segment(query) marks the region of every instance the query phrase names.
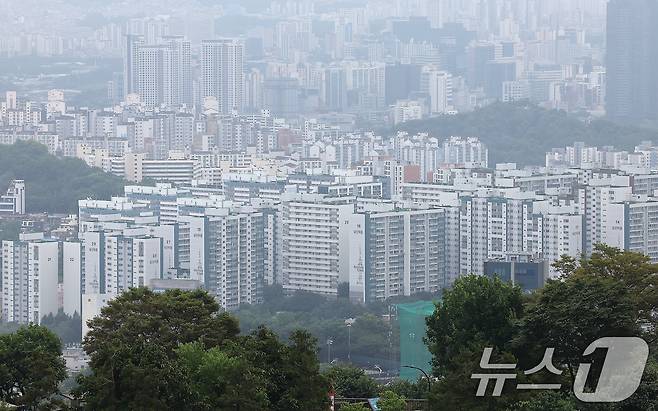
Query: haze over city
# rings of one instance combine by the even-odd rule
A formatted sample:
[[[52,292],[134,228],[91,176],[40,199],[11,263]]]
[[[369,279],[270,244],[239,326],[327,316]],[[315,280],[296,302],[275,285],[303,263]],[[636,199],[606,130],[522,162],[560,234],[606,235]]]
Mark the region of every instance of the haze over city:
[[[0,0],[0,409],[314,410],[649,410],[658,407],[656,341],[658,245],[658,0],[134,0]]]

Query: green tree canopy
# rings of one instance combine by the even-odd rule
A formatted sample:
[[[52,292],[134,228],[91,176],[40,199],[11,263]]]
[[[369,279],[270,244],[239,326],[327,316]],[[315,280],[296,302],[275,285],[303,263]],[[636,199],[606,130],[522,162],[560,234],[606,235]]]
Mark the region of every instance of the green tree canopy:
[[[422,375],[416,382],[412,382],[405,380],[398,379],[384,385],[380,390],[381,392],[386,391],[391,391],[399,395],[408,399],[420,399],[427,398],[428,394],[428,383],[426,378]]]
[[[649,410],[657,410],[658,374],[656,364],[656,315],[658,311],[657,286],[658,265],[652,263],[646,256],[597,244],[592,256],[579,259],[564,257],[553,265],[563,274],[560,279],[549,281],[545,287],[526,297],[510,286],[484,277],[464,277],[457,280],[453,289],[446,292],[443,301],[428,320],[428,345],[434,357],[434,373],[439,379],[433,386],[430,404],[434,409],[477,410],[505,409],[514,410]],[[586,386],[588,390],[595,390],[605,354],[603,349],[583,359],[583,351],[594,341],[602,337],[620,337],[637,335],[649,343],[650,354],[639,389],[628,399],[618,404],[587,404],[579,402],[572,393],[575,373],[582,362],[592,363]],[[515,382],[561,383],[561,392],[517,392],[513,383],[506,384],[502,397],[491,397],[491,387],[484,398],[475,399],[476,382],[471,379],[471,374],[481,372],[479,363],[484,347],[492,347],[495,351],[490,363],[515,363]],[[547,348],[554,348],[551,363],[558,371],[558,376],[545,370],[532,375],[521,373],[537,366],[543,358]]]
[[[365,405],[362,403],[348,403],[346,404],[341,404],[339,410],[342,411],[370,411],[371,409],[370,407]]]
[[[377,403],[378,408],[382,411],[406,411],[406,402],[405,398],[399,395],[392,391],[384,391],[381,395]]]
[[[180,345],[197,342],[204,348],[219,347],[228,340],[236,338],[239,332],[238,322],[227,314],[218,314],[219,308],[213,297],[201,290],[191,291],[172,290],[159,294],[144,288],[130,290],[122,294],[103,308],[100,315],[89,322],[90,331],[84,339],[84,349],[90,357],[91,374],[81,377],[79,391],[86,403],[93,408],[140,408],[146,406],[154,408],[176,408],[188,403],[191,399],[185,389],[183,370],[178,366],[176,352]]]
[[[347,318],[355,318],[357,321],[351,329],[351,356],[353,364],[363,367],[377,365],[384,369],[392,370],[399,368],[395,359],[399,358],[399,328],[395,319],[388,321],[382,314],[388,314],[389,304],[375,304],[365,306],[351,303],[347,300],[329,299],[323,296],[300,291],[290,296],[284,295],[280,286],[265,287],[264,294],[265,303],[257,305],[244,305],[235,314],[239,319],[243,333],[253,332],[261,326],[265,326],[273,331],[284,340],[296,330],[303,329],[319,340],[320,358],[324,363],[331,355],[331,360],[347,360],[348,352],[348,330],[344,323]],[[333,342],[329,353],[327,343],[329,339]]]
[[[353,366],[345,365],[331,366],[324,374],[332,385],[338,397],[351,398],[371,398],[375,396],[379,390],[378,384],[361,369]]]
[[[66,378],[66,369],[62,354],[62,345],[57,336],[43,326],[30,325],[19,328],[15,333],[0,335],[0,401],[29,409],[35,409],[46,401],[57,392],[58,384]]]
[[[81,337],[82,329],[81,331],[82,321],[80,316],[76,311],[73,316],[67,315],[61,308],[54,317],[51,313],[43,317],[40,324],[46,327],[57,335],[64,344],[80,344],[82,336]]]
[[[176,350],[184,372],[190,379],[190,393],[194,409],[201,410],[230,410],[255,411],[267,409],[268,403],[264,377],[262,371],[255,367],[245,355],[232,355],[215,346],[206,351],[200,343],[187,343]]]
[[[227,313],[219,313],[219,308],[213,297],[204,291],[185,291],[175,290],[157,293],[141,288],[131,290],[121,295],[101,311],[101,315],[89,322],[90,330],[82,343],[90,358],[90,374],[80,378],[80,386],[76,392],[90,409],[171,409],[304,411],[324,408],[328,401],[329,385],[320,373],[316,340],[305,331],[294,331],[285,345],[269,330],[261,328],[249,335],[240,336],[237,321]]]
[[[526,315],[522,321],[518,351],[527,355],[519,355],[522,365],[533,366],[531,358],[536,362],[546,347],[554,347],[553,363],[566,371],[567,389],[572,386],[578,366],[584,361],[592,362],[591,375],[598,375],[605,356],[604,350],[598,350],[587,359],[583,359],[583,351],[598,338],[634,336],[640,337],[649,343],[651,355],[656,356],[656,313],[658,309],[656,289],[658,277],[658,265],[652,264],[648,256],[597,244],[594,251],[590,257],[577,260],[565,256],[554,265],[563,275],[561,279],[551,281],[527,303]],[[636,394],[623,404],[632,404],[657,389],[650,381],[655,381],[655,357],[647,364],[643,381]],[[588,388],[594,390],[598,379],[594,378],[587,381]],[[642,401],[643,405],[654,407],[658,405],[654,400],[652,404]]]
[[[435,375],[440,376],[452,367],[456,355],[463,349],[471,347],[479,348],[485,346],[492,347],[497,350],[505,350],[516,333],[516,323],[523,313],[523,300],[521,290],[506,283],[497,278],[491,279],[487,277],[470,275],[459,278],[454,284],[453,288],[444,293],[442,302],[437,303],[435,313],[427,319],[427,344],[434,358]]]
[[[433,357],[433,373],[438,379],[438,383],[433,384],[433,390],[430,396],[430,403],[435,409],[474,410],[499,409],[517,400],[513,394],[496,397],[475,398],[478,381],[471,379],[471,374],[480,370],[479,363],[485,347],[494,348],[492,363],[516,363],[512,350],[512,343],[518,332],[518,320],[523,316],[523,297],[520,289],[503,282],[498,278],[470,275],[459,278],[454,284],[453,288],[444,292],[442,302],[436,304],[436,309],[432,316],[427,318],[427,335],[426,342]]]
[[[551,347],[555,349],[553,357],[554,363],[566,366],[572,384],[578,365],[583,361],[582,354],[586,347],[599,338],[607,336],[633,336],[639,334],[638,318],[639,313],[623,284],[611,278],[592,276],[574,276],[562,281],[551,281],[540,291],[537,300],[528,305],[527,314],[523,321],[523,335],[525,352],[532,355],[533,360],[527,360],[526,365],[532,367],[537,358],[541,358],[545,349]]]

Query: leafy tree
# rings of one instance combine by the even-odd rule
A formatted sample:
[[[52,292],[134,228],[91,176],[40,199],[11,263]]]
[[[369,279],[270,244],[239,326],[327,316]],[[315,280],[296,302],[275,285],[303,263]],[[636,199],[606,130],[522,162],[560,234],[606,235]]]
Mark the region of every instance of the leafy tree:
[[[651,342],[655,338],[656,287],[658,265],[651,264],[649,258],[640,254],[618,250],[607,246],[597,245],[591,257],[582,259],[578,262],[572,258],[565,257],[554,265],[565,275],[561,281],[550,281],[527,306],[527,314],[522,323],[521,350],[537,358],[545,347],[555,347],[554,363],[565,368],[571,384],[574,380],[576,369],[582,361],[582,354],[587,346],[599,338],[609,336],[640,336]],[[598,375],[598,370],[602,365],[605,353],[600,350],[593,354],[593,375]],[[593,380],[587,382],[591,389],[597,381]]]
[[[517,322],[523,313],[522,293],[518,287],[514,287],[496,278],[492,279],[482,276],[471,275],[459,278],[451,290],[444,292],[443,301],[437,304],[435,312],[427,320],[427,335],[426,342],[433,357],[433,374],[440,379],[433,387],[429,403],[437,409],[447,408],[457,410],[499,409],[516,400],[513,394],[500,397],[475,397],[478,381],[471,379],[471,374],[480,369],[479,364],[484,348],[489,347],[494,348],[493,363],[516,363],[511,344],[518,331]]]
[[[552,281],[529,297],[521,297],[515,289],[496,280],[468,277],[459,279],[452,290],[445,292],[443,301],[428,320],[428,345],[434,356],[434,373],[439,378],[430,395],[430,406],[436,409],[475,410],[558,410],[627,411],[639,409],[657,410],[658,370],[656,363],[656,327],[658,266],[643,255],[598,245],[591,257],[578,260],[566,256],[554,265],[564,275],[561,279]],[[581,362],[584,349],[598,338],[606,336],[640,336],[650,344],[650,355],[640,387],[634,395],[619,404],[605,405],[580,403],[571,393],[575,372]],[[527,370],[536,366],[543,357],[546,348],[553,347],[552,364],[565,372],[558,377],[545,371],[528,377],[517,371],[516,382],[561,383],[563,392],[519,392],[512,389],[503,390],[503,397],[474,398],[477,381],[471,380],[470,375],[480,369],[479,362],[484,347],[494,347],[493,363],[516,363],[518,370]],[[598,349],[588,361],[593,364],[589,375],[598,376],[606,353]],[[587,388],[594,390],[598,381],[594,378],[587,381]]]
[[[390,322],[383,318],[382,314],[387,313],[388,306],[382,305],[363,306],[308,293],[298,293],[287,297],[277,288],[269,286],[265,296],[266,304],[244,306],[236,313],[244,332],[252,332],[262,325],[266,326],[284,339],[297,329],[305,329],[320,341],[320,358],[325,361],[329,355],[325,341],[332,339],[331,359],[346,359],[348,351],[348,331],[344,321],[348,318],[357,318],[356,324],[351,330],[352,363],[362,366],[376,364],[386,369],[397,369],[398,364],[390,359],[398,357],[399,348],[399,330],[395,321]]]
[[[549,391],[539,393],[529,400],[520,401],[509,408],[509,411],[578,411],[579,407],[577,401],[573,395],[561,392],[555,392]]]
[[[337,409],[340,411],[370,411],[370,407],[365,406],[363,403],[346,403],[348,404],[343,404]]]
[[[268,409],[273,411],[319,409],[325,406],[329,389],[328,383],[320,373],[315,339],[307,333],[302,331],[295,331],[291,336],[289,345],[283,344],[273,332],[263,327],[261,327],[250,335],[243,337],[228,345],[226,349],[233,353],[239,353],[249,360],[253,366],[261,370],[269,403]]]
[[[640,334],[637,323],[638,313],[622,283],[609,278],[593,276],[574,276],[562,281],[550,281],[540,292],[537,300],[529,305],[523,324],[523,338],[525,342],[526,352],[531,353],[534,358],[541,358],[546,347],[556,348],[553,357],[554,364],[566,367],[572,384],[578,367],[582,360],[582,354],[586,347],[598,338],[606,336],[631,336]],[[595,353],[604,357],[606,353]],[[531,367],[536,364],[527,364]]]
[[[90,331],[82,343],[90,358],[91,374],[81,377],[77,393],[90,409],[191,409],[300,411],[325,408],[327,401],[328,385],[319,372],[316,340],[308,333],[301,331],[292,332],[287,345],[281,342],[275,334],[263,327],[247,336],[240,336],[237,321],[228,314],[218,314],[219,308],[213,297],[201,290],[189,291],[173,290],[160,294],[142,288],[131,290],[121,295],[101,311],[101,315],[89,322]]]
[[[187,343],[176,350],[185,373],[190,380],[191,394],[193,398],[193,408],[199,410],[233,410],[238,409],[243,411],[268,409],[268,403],[263,372],[251,364],[246,355],[234,356],[216,347],[207,350],[199,343]]]
[[[386,391],[391,391],[403,397],[410,399],[418,399],[427,398],[428,394],[428,383],[424,376],[415,382],[411,382],[401,379],[395,380],[387,384],[380,388],[381,392]]]
[[[503,282],[499,278],[490,279],[486,277],[470,275],[459,278],[455,283],[452,289],[444,293],[443,301],[436,304],[436,310],[427,320],[427,344],[434,357],[435,376],[442,376],[452,368],[456,353],[465,348],[475,347],[477,352],[481,353],[480,347],[485,346],[492,347],[497,351],[506,349],[516,332],[516,323],[523,313],[522,293],[520,289]]]
[[[283,288],[281,284],[275,284],[269,285],[264,286],[263,291],[263,299],[265,304],[272,306],[279,303],[284,300],[285,296]]]
[[[32,325],[22,327],[13,333],[0,336],[0,401],[34,410],[41,405],[57,392],[58,384],[66,378],[66,370],[64,361],[62,357],[62,347],[58,337],[44,327]]]
[[[122,294],[103,308],[100,315],[89,322],[90,330],[82,343],[90,358],[91,374],[80,378],[80,386],[76,393],[82,396],[90,408],[182,408],[192,400],[186,389],[185,371],[177,361],[176,350],[182,344],[196,342],[205,348],[219,347],[229,340],[235,338],[239,332],[237,321],[226,314],[218,314],[219,307],[213,297],[201,290],[191,291],[172,290],[159,294],[144,288],[131,290]]]
[[[42,318],[42,320],[40,324],[52,331],[61,339],[64,344],[76,343],[77,344],[81,343],[82,338],[81,331],[82,321],[80,316],[76,311],[73,316],[67,315],[61,308],[55,316],[50,313]]]
[[[391,391],[384,391],[381,395],[377,403],[378,408],[382,411],[406,411],[406,399]]]
[[[21,228],[21,220],[0,220],[0,241],[9,240],[13,241],[18,240]],[[2,192],[3,186],[0,186],[0,192]]]
[[[362,369],[352,366],[344,366],[334,366],[330,368],[325,372],[325,377],[330,381],[338,396],[346,398],[373,398],[377,393],[379,388],[375,380],[365,374]]]
[[[606,245],[598,244],[589,258],[583,258],[579,261],[569,257],[564,257],[554,264],[561,271],[564,277],[592,277],[613,279],[622,283],[628,294],[637,308],[639,316],[638,320],[644,329],[655,332],[658,328],[658,317],[654,314],[658,308],[658,264],[653,264],[648,256],[640,253],[620,250]],[[651,340],[656,340],[655,334],[647,338]]]
[[[287,360],[283,365],[286,371],[287,383],[289,387],[281,402],[281,408],[274,408],[280,410],[301,411],[313,409],[324,409],[328,403],[329,386],[321,374],[317,357],[318,353],[317,346],[317,340],[309,332],[297,330],[290,337],[290,345],[287,350]]]

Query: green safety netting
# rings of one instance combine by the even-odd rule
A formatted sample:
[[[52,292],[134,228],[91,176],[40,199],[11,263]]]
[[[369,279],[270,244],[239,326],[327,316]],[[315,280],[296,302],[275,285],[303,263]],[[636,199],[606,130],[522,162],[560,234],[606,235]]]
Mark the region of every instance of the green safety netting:
[[[423,376],[421,372],[415,369],[403,367],[404,365],[421,368],[429,374],[431,371],[431,355],[423,341],[426,334],[426,326],[425,319],[433,313],[435,306],[433,301],[419,301],[417,302],[397,305],[397,311],[400,329],[400,378],[410,381],[414,381]]]

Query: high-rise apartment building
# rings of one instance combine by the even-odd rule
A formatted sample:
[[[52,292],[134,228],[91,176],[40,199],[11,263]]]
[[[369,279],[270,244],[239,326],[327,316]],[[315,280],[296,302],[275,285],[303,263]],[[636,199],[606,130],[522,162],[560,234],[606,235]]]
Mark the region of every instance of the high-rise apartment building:
[[[226,310],[236,310],[243,304],[254,304],[260,302],[264,283],[266,254],[265,245],[265,221],[264,214],[248,208],[232,211],[227,208],[209,209],[199,215],[191,215],[180,217],[181,227],[181,238],[185,244],[186,256],[181,258],[189,261],[189,275],[191,279],[200,281],[209,292],[216,297],[218,304]]]
[[[606,107],[608,116],[614,119],[624,121],[658,121],[658,108],[655,104],[655,98],[658,93],[658,77],[654,74],[658,63],[658,23],[658,0],[612,0],[608,3],[607,24],[607,78]]]
[[[219,111],[227,115],[235,111],[242,111],[244,104],[244,42],[239,39],[219,39],[217,40],[206,40],[202,42],[202,67],[203,97],[215,97],[219,105]]]
[[[161,38],[159,44],[147,44],[141,36],[128,35],[127,38],[126,49],[124,57],[124,87],[125,95],[135,93],[139,95],[143,103],[149,106],[164,104],[169,106],[192,103],[192,82],[190,48],[190,43],[180,36],[166,36]]]
[[[440,70],[434,66],[425,66],[421,74],[421,91],[426,92],[430,97],[430,113],[443,114],[452,109],[452,77],[450,73]]]
[[[322,98],[325,106],[328,110],[335,111],[341,111],[347,106],[347,79],[345,70],[341,67],[327,67],[324,72],[322,92]]]
[[[0,195],[0,215],[13,214],[17,214],[21,215],[26,213],[26,197],[25,182],[22,180],[13,180],[7,190],[6,195]]]
[[[27,239],[19,241],[2,241],[2,284],[0,293],[2,305],[2,321],[15,322],[22,324],[32,323],[39,324],[43,316],[50,314],[56,314],[58,310],[58,294],[59,250],[57,241],[49,241],[42,239]]]
[[[638,198],[631,201],[620,202],[607,205],[606,212],[608,219],[603,232],[602,240],[605,244],[625,250],[646,254],[655,263],[658,259],[658,243],[654,240],[658,234],[658,203],[654,199]]]
[[[411,210],[396,210],[392,209],[379,212],[365,212],[352,215],[350,219],[349,252],[349,264],[350,300],[361,303],[383,300],[396,296],[407,296],[421,292],[437,292],[446,287],[445,234],[445,211],[441,209]]]
[[[281,281],[284,289],[291,291],[300,290],[326,295],[337,295],[338,283],[348,282],[349,246],[349,219],[354,210],[354,205],[349,198],[330,198],[319,195],[302,195],[282,202],[280,217],[281,229],[279,233],[281,237]]]
[[[144,43],[143,37],[138,35],[126,35],[126,45],[124,53],[124,79],[123,83],[124,89],[124,96],[134,93],[138,93],[138,73],[139,49]]]

